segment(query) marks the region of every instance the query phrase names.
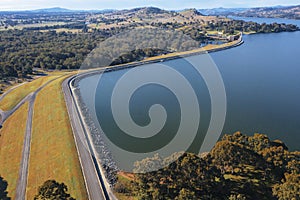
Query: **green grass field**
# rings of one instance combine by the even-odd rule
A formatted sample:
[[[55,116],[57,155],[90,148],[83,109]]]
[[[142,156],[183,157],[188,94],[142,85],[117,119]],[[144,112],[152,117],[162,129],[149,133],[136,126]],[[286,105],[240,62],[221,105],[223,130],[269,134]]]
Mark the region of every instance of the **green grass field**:
[[[37,96],[34,107],[33,126],[29,167],[28,186],[26,195],[27,199],[32,199],[37,192],[39,186],[43,184],[43,182],[49,179],[54,179],[59,182],[64,182],[68,187],[70,194],[75,198],[79,200],[87,199],[87,195],[84,182],[72,131],[61,87],[62,82],[67,77],[63,77],[54,81],[45,87]]]
[[[28,103],[25,103],[12,115],[7,119],[3,125],[3,127],[0,132],[1,136],[0,137],[0,158],[1,162],[0,167],[0,174],[8,183],[8,196],[14,199],[17,181],[19,175],[20,163],[22,155],[23,144],[24,140],[26,123],[27,119]]]

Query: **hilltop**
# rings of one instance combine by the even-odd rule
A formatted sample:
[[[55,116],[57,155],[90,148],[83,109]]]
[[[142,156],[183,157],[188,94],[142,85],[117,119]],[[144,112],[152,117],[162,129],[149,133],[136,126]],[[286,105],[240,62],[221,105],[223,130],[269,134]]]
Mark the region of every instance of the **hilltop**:
[[[283,18],[296,19],[300,19],[300,5],[296,5],[298,6],[281,7],[277,7],[257,8],[252,8],[235,14],[238,16],[249,17],[258,17],[277,18]]]
[[[228,8],[218,7],[220,8],[204,9],[199,9],[200,12],[206,15],[211,15],[215,16],[220,15],[225,16],[230,15],[234,15],[236,13],[242,12],[246,10],[248,10],[248,8]]]
[[[8,13],[1,13],[2,20],[0,20],[1,39],[0,44],[1,59],[0,66],[0,79],[10,81],[10,78],[18,78],[23,79],[32,74],[34,68],[51,69],[78,69],[86,56],[96,47],[98,43],[106,39],[129,30],[144,28],[153,28],[175,32],[177,31],[189,37],[198,43],[197,47],[230,42],[237,39],[240,32],[249,33],[264,33],[290,31],[295,31],[299,28],[290,24],[266,24],[262,25],[252,22],[246,22],[239,20],[233,20],[225,17],[215,16],[205,16],[196,9],[186,9],[178,12],[166,10],[154,7],[144,7],[114,11],[99,12],[91,13],[68,10],[63,8],[57,7],[53,8],[41,9],[33,11],[27,11]],[[169,52],[178,52],[179,46],[174,45],[160,50],[155,48],[150,50],[140,49],[141,55],[136,55],[129,59],[130,55],[126,53],[135,53],[125,51],[126,47],[121,48],[126,56],[122,59],[122,63],[135,60],[134,58],[140,58],[152,56]],[[135,41],[137,37],[127,38],[127,41]],[[184,44],[178,40],[178,44]],[[18,40],[13,39],[15,36]]]
[[[221,8],[205,9],[199,9],[200,12],[206,15],[220,16],[226,16],[230,15],[244,17],[254,17],[275,18],[281,18],[296,19],[300,19],[300,5],[296,5],[294,6],[281,6],[267,7],[247,8],[225,8],[219,7]]]
[[[74,12],[74,11],[69,9],[58,7],[55,7],[51,8],[45,8],[41,9],[31,10],[31,12],[45,12],[49,13],[54,12]]]
[[[275,18],[279,18],[300,19],[300,5],[293,6],[279,6],[267,7],[245,8],[225,8],[223,7],[207,9],[195,8],[191,8],[178,11],[174,11],[161,9],[156,7],[141,7],[137,8],[120,10],[111,9],[107,9],[99,10],[101,9],[89,10],[74,10],[60,7],[44,8],[34,10],[18,11],[0,11],[0,13],[43,13],[47,14],[52,13],[94,13],[96,14],[101,13],[114,14],[128,16],[143,17],[153,15],[161,15],[162,18],[169,18],[178,14],[188,17],[189,16],[227,16],[229,15],[245,17],[260,17]]]
[[[190,8],[192,9],[186,9],[178,13],[180,13],[184,15],[193,15],[191,16],[195,15],[199,15],[204,16],[203,14],[196,9],[194,8]]]

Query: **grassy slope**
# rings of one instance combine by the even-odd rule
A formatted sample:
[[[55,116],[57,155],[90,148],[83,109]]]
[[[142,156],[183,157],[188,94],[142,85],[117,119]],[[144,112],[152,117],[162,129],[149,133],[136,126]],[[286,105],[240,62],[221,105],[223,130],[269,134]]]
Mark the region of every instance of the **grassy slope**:
[[[48,81],[58,77],[59,76],[46,76],[44,77],[38,78],[37,80],[27,83],[15,89],[5,96],[0,103],[0,108],[5,111],[10,110],[15,106],[25,97],[29,94],[37,89]]]
[[[37,192],[38,187],[43,184],[43,182],[49,179],[54,179],[60,182],[64,182],[68,187],[70,194],[75,198],[81,200],[87,199],[84,181],[78,158],[76,147],[74,141],[73,134],[71,129],[62,91],[61,84],[65,77],[56,80],[47,86],[38,94],[35,102],[34,113],[32,138],[30,159],[29,166],[29,170],[27,194],[27,199],[33,199],[33,197]]]
[[[14,199],[17,181],[19,174],[20,164],[22,153],[24,137],[25,130],[27,118],[28,104],[29,103],[25,103],[11,116],[7,119],[3,125],[3,127],[0,132],[1,136],[0,137],[0,158],[1,162],[0,167],[0,174],[8,183],[8,195]],[[16,127],[16,122],[18,124]]]

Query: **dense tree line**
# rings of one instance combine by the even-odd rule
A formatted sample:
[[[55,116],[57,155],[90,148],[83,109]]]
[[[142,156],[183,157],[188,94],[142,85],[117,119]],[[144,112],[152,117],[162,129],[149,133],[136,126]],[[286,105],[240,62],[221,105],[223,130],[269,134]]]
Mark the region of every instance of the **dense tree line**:
[[[198,42],[196,46],[199,47],[201,43],[206,43],[210,40],[218,40],[218,37],[211,37],[207,34],[210,30],[224,33],[225,39],[227,34],[235,34],[239,31],[263,33],[289,31],[294,31],[298,29],[295,25],[274,23],[272,24],[260,24],[253,22],[246,22],[239,20],[231,20],[223,18],[219,18],[216,20],[206,21],[197,19],[186,22],[168,21],[164,23],[153,21],[143,21],[133,22],[123,25],[117,25],[125,19],[120,18],[108,18],[96,15],[93,17],[87,13],[60,13],[54,14],[28,13],[24,12],[20,13],[0,12],[1,21],[0,22],[2,26],[12,26],[28,24],[41,24],[49,22],[62,22],[55,25],[41,26],[25,27],[21,30],[16,29],[12,30],[2,31],[0,35],[0,79],[8,77],[25,77],[32,72],[33,68],[50,69],[78,69],[86,57],[97,45],[101,41],[125,31],[140,27],[150,26],[173,32],[178,31],[186,35],[195,42]],[[179,34],[175,33],[170,39],[170,35],[166,31],[162,31],[163,35],[158,34],[154,35],[149,30],[144,40],[139,39],[139,43],[144,44],[149,43],[148,40],[153,41],[153,38],[157,40],[142,48],[130,49],[124,45],[143,37],[141,33],[138,37],[130,37],[114,46],[110,46],[106,44],[105,49],[100,49],[100,51],[105,51],[110,59],[108,66],[112,62],[115,64],[138,60],[143,58],[171,52],[190,50],[192,46],[195,47],[194,43],[190,40],[181,41],[180,38],[172,38]],[[116,24],[116,25],[101,29],[88,27],[88,23],[95,23]],[[159,14],[166,12],[156,8],[148,8],[146,13],[150,13],[153,19]],[[69,30],[80,29],[79,33],[65,32],[60,32],[55,30],[61,28]],[[172,11],[173,15],[183,15]],[[165,45],[167,40],[172,42]],[[114,54],[117,52],[122,54]],[[144,34],[144,32],[137,29]]]
[[[115,187],[118,191],[130,196],[134,196],[140,199],[218,199],[222,200],[228,199],[232,200],[237,199],[276,199],[283,200],[300,199],[300,152],[290,152],[284,143],[280,141],[271,141],[266,135],[256,134],[253,136],[247,136],[238,132],[232,135],[225,135],[207,155],[201,156],[189,153],[185,153],[179,157],[176,161],[165,167],[157,171],[145,173],[139,173],[135,174],[135,178],[131,183],[132,187],[127,187],[118,182]],[[158,165],[164,161],[157,154],[156,156],[139,162],[136,166],[140,169],[149,166]]]
[[[170,51],[158,49],[148,48],[144,49],[137,49],[121,55],[111,63],[111,65],[115,65],[127,63],[135,61],[140,61],[147,57],[151,57],[164,54],[170,53]]]
[[[44,26],[28,27],[23,28],[24,31],[34,30],[36,31],[47,30],[64,29],[79,29],[85,31],[83,30],[87,30],[87,26],[85,22],[76,22],[74,23],[70,23],[61,25],[57,25],[47,26],[49,25]]]
[[[213,23],[209,23],[207,27],[210,30],[215,30],[224,31],[224,33],[234,34],[234,31],[250,32],[263,33],[277,32],[294,31],[298,30],[297,26],[292,24],[278,23],[267,24],[265,23],[260,24],[255,22],[247,22],[240,20],[231,20],[229,21],[220,21]]]
[[[188,36],[184,34],[180,31],[169,30],[158,28],[140,28],[138,29],[132,29],[125,31],[110,38],[99,44],[99,46],[92,51],[89,55],[85,61],[82,66],[85,68],[94,68],[98,67],[107,66],[114,64],[126,63],[132,61],[142,60],[144,58],[164,54],[170,52],[178,52],[190,50],[197,48],[201,45],[196,41],[192,39]]]
[[[69,23],[80,22],[85,21],[86,17],[91,15],[90,13],[84,12],[66,12],[58,13],[60,12],[54,13],[33,12],[19,11],[0,11],[0,23],[1,25],[14,27],[18,25],[35,24],[41,24],[44,22],[56,22],[54,23],[61,22]]]
[[[150,25],[163,28],[171,28],[175,29],[183,27],[183,31],[194,39],[200,41],[208,38],[204,35],[209,31],[216,31],[221,32],[225,34],[235,34],[236,31],[245,32],[267,33],[276,32],[294,31],[299,30],[297,26],[292,24],[278,23],[267,24],[265,23],[260,24],[255,22],[248,22],[240,20],[217,20],[219,21],[212,20],[205,23],[198,21],[199,22],[182,23],[173,22],[175,23],[168,22],[164,23],[158,22],[160,23],[153,23]]]
[[[98,43],[104,39],[105,35],[98,33],[92,33],[84,34],[86,33],[75,34],[63,32],[58,33],[54,31],[45,32],[10,30],[1,32],[0,39],[0,78],[11,76],[12,77],[25,77],[26,75],[31,73],[33,68],[50,69],[78,69],[87,54],[96,47]]]
[[[81,33],[60,32],[52,31],[50,27],[39,27],[25,28],[22,30],[10,30],[1,32],[0,39],[0,78],[2,79],[6,77],[26,77],[26,75],[31,73],[33,68],[50,69],[78,69],[88,54],[102,41],[109,37],[133,28],[135,27],[113,27],[109,29],[99,30],[95,29],[89,32],[86,30]],[[138,60],[144,57],[148,57],[178,50],[184,50],[183,46],[191,46],[188,44],[176,44],[181,41],[171,40],[174,44],[168,44],[168,47],[160,48],[159,47],[166,42],[158,40],[164,35],[154,35],[148,31],[146,36],[142,36],[145,31],[140,31],[142,32],[141,37],[151,37],[156,40],[158,44],[151,43],[150,45],[134,52],[128,51],[120,44],[117,49],[123,54],[118,54],[119,58],[114,56],[112,61],[116,59],[115,63],[121,63]],[[84,29],[87,27],[83,24],[70,24],[66,25],[58,25],[56,26],[70,28],[80,28]],[[105,49],[110,48],[106,51],[115,51],[115,47],[105,47]],[[128,40],[135,41],[136,39],[132,34],[131,37],[125,39]],[[50,29],[44,32],[36,31],[42,29]],[[165,35],[166,40],[170,40],[166,37],[169,35]],[[141,43],[149,42],[145,40]],[[164,30],[160,32],[166,33]],[[103,52],[103,48],[99,50]],[[176,46],[181,46],[180,48]]]

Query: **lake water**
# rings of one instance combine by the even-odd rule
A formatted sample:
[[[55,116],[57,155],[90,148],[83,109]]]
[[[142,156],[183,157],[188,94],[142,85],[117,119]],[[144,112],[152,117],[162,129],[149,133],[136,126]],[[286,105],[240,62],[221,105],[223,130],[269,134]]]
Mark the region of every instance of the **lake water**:
[[[239,130],[244,133],[251,134],[255,132],[267,134],[271,139],[279,139],[285,142],[291,150],[300,150],[300,135],[299,131],[300,125],[300,38],[300,31],[289,33],[279,33],[248,35],[244,36],[245,43],[239,47],[211,54],[219,69],[222,75],[226,89],[228,104],[227,116],[224,128],[224,133],[230,133]],[[295,20],[260,18],[238,18],[243,20],[250,21],[271,23],[275,22],[280,23],[291,23],[300,26],[300,20]]]
[[[244,44],[238,47],[209,54],[217,66],[222,76],[226,91],[227,101],[227,111],[225,123],[222,134],[240,131],[245,134],[262,133],[266,134],[272,139],[280,139],[292,150],[300,150],[300,69],[300,32],[293,32],[289,33],[280,33],[244,35]],[[94,109],[96,104],[96,115],[92,115],[101,122],[101,128],[107,132],[122,145],[135,145],[140,144],[140,148],[148,148],[139,141],[128,142],[125,138],[119,137],[116,133],[120,131],[112,120],[112,115],[110,111],[110,99],[114,85],[129,69],[107,73],[101,77],[101,87],[97,87],[98,77],[92,76],[82,79],[79,84],[83,99],[89,109]],[[149,124],[148,110],[152,104],[163,104],[168,114],[167,127],[164,132],[174,132],[178,127],[177,123],[180,117],[179,103],[171,92],[167,89],[154,84],[150,86],[146,86],[133,95],[130,105],[130,111],[136,123],[142,126]],[[194,71],[189,69],[183,59],[178,59],[165,62],[163,63],[173,67],[189,79],[196,92],[196,96],[200,99],[201,119],[199,133],[207,131],[210,117],[210,100],[208,91],[204,82],[201,78],[194,77]],[[300,28],[300,21],[280,19],[248,18],[238,18],[245,20],[270,23],[275,22],[297,24]],[[200,133],[190,148],[193,152],[198,150],[203,137]],[[173,136],[164,135],[158,143],[152,144],[158,147],[171,140]]]

